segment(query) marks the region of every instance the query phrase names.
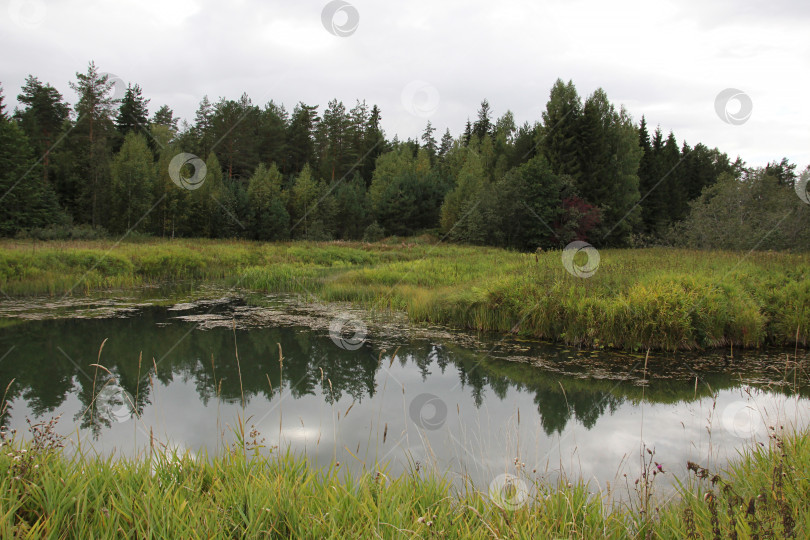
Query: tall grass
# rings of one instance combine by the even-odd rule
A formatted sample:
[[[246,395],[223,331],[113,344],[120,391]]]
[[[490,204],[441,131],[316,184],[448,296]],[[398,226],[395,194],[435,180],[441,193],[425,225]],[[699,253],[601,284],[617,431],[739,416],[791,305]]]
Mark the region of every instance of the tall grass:
[[[810,533],[810,476],[810,439],[809,435],[773,436],[769,446],[750,450],[726,471],[715,473],[690,462],[691,477],[681,484],[680,497],[662,504],[639,507],[618,504],[583,483],[534,484],[520,496],[507,484],[502,490],[482,492],[469,486],[456,491],[448,480],[431,473],[414,471],[393,478],[383,465],[360,475],[341,472],[339,462],[324,469],[313,469],[305,458],[288,453],[246,456],[240,443],[217,457],[195,456],[156,446],[149,455],[116,459],[79,453],[67,456],[51,422],[31,426],[32,437],[26,442],[4,431],[0,456],[0,535],[4,538],[216,538],[369,538],[373,537],[516,538],[806,538]]]
[[[309,242],[266,244],[238,241],[193,240],[115,243],[100,241],[38,243],[15,241],[0,242],[0,288],[7,296],[85,294],[95,290],[139,287],[148,284],[183,281],[219,283],[258,291],[306,293],[324,301],[350,301],[372,309],[404,310],[413,321],[444,324],[474,330],[516,333],[590,347],[685,349],[728,346],[755,347],[769,344],[806,346],[810,340],[810,255],[657,249],[601,251],[601,265],[594,276],[584,279],[571,276],[562,265],[560,253],[524,254],[490,248],[432,244],[424,241],[410,244],[313,243]]]

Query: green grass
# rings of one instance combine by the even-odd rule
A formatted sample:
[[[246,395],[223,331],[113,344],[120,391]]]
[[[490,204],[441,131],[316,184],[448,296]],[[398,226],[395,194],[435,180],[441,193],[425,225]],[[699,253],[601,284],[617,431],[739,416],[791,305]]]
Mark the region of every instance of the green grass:
[[[301,456],[252,452],[241,436],[222,456],[206,459],[155,448],[139,458],[115,459],[77,452],[69,456],[49,424],[38,424],[26,442],[4,433],[0,463],[0,535],[4,538],[569,538],[730,538],[735,530],[738,538],[806,538],[810,533],[810,435],[773,437],[769,446],[747,450],[728,470],[716,474],[693,465],[694,474],[681,487],[679,497],[666,501],[643,495],[653,490],[636,489],[627,503],[613,501],[610,494],[594,493],[583,483],[542,484],[522,475],[525,498],[516,497],[514,489],[479,491],[470,486],[457,490],[445,479],[424,471],[391,477],[383,467],[358,475],[342,473],[339,463],[316,470]],[[648,488],[653,482],[651,453],[647,470]]]
[[[211,282],[265,292],[296,292],[310,295],[321,301],[350,301],[369,308],[403,310],[415,321],[483,331],[510,332],[582,346],[633,349],[659,348],[671,350],[730,346],[807,345],[810,335],[810,255],[762,252],[750,253],[664,249],[626,250],[601,250],[601,263],[595,275],[586,279],[573,276],[563,268],[560,251],[526,255],[492,248],[436,244],[428,238],[418,238],[406,243],[289,243],[267,244],[238,241],[190,240],[160,240],[115,244],[106,241],[46,242],[0,241],[0,289],[9,296],[79,294],[172,281]]]

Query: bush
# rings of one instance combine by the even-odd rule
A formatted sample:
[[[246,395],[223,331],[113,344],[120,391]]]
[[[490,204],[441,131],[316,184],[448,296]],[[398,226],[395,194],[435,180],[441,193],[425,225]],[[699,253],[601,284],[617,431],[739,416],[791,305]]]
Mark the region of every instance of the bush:
[[[109,237],[107,231],[100,227],[96,228],[89,225],[77,225],[63,224],[44,227],[33,228],[17,232],[16,239],[32,239],[44,241],[53,240],[94,240],[105,239]]]
[[[363,237],[363,242],[378,242],[384,238],[385,232],[383,228],[375,221],[374,221],[365,229]]]

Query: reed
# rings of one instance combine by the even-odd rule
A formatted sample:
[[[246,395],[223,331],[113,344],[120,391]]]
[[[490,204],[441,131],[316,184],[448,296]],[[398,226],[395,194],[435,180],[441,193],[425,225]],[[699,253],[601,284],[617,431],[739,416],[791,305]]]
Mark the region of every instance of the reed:
[[[0,535],[4,538],[68,537],[73,538],[163,537],[170,538],[257,537],[286,538],[403,537],[486,538],[752,538],[767,531],[771,537],[806,537],[810,532],[810,508],[806,496],[810,487],[810,435],[773,436],[770,446],[749,450],[725,472],[714,473],[690,463],[690,477],[681,484],[680,497],[654,507],[654,512],[643,513],[651,504],[637,507],[617,504],[584,483],[530,484],[526,499],[516,503],[514,492],[485,493],[470,487],[458,491],[444,478],[423,470],[392,477],[383,464],[359,476],[342,472],[338,464],[314,469],[303,456],[279,452],[246,454],[241,443],[214,457],[193,455],[157,445],[143,457],[116,458],[77,453],[67,455],[51,421],[30,426],[32,437],[25,441],[4,431],[0,456]]]
[[[157,240],[115,244],[105,241],[44,242],[0,241],[0,289],[7,296],[81,294],[164,283],[216,284],[258,291],[301,293],[320,301],[349,301],[371,309],[403,310],[412,320],[480,331],[510,332],[582,346],[643,350],[650,348],[671,350],[722,347],[759,347],[767,344],[806,346],[810,340],[810,255],[766,252],[747,254],[731,252],[664,249],[602,250],[598,272],[587,280],[570,275],[563,267],[560,251],[526,255],[492,248],[434,244],[426,239],[411,243],[294,242],[271,244],[193,239],[189,240]]]

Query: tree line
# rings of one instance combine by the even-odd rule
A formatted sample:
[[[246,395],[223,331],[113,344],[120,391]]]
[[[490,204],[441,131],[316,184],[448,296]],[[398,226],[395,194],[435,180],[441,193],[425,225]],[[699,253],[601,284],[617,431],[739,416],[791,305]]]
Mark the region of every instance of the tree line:
[[[633,246],[686,241],[706,245],[697,228],[706,227],[706,204],[729,200],[710,196],[717,183],[734,187],[765,178],[786,193],[797,183],[796,166],[783,159],[760,169],[747,168],[742,160],[699,143],[692,146],[657,128],[651,133],[644,116],[637,124],[623,107],[615,107],[601,88],[582,99],[571,81],[554,83],[541,119],[517,125],[511,111],[495,118],[486,99],[458,137],[446,129],[441,136],[429,121],[419,139],[388,138],[381,127],[381,109],[358,100],[351,109],[334,99],[323,108],[299,102],[291,111],[272,101],[259,107],[244,93],[238,100],[202,98],[192,123],[179,120],[168,105],[159,105],[152,115],[140,85],[130,83],[117,99],[114,81],[92,63],[69,84],[78,97],[73,106],[51,85],[29,75],[17,98],[20,106],[7,113],[0,91],[0,236],[29,235],[40,237],[137,234],[171,237],[249,238],[259,240],[312,239],[377,239],[387,235],[405,236],[433,231],[453,241],[529,250],[560,247],[576,239],[606,246]],[[173,161],[181,154],[200,157],[195,167]],[[202,175],[192,189],[177,180]],[[807,218],[792,199],[799,220]]]

